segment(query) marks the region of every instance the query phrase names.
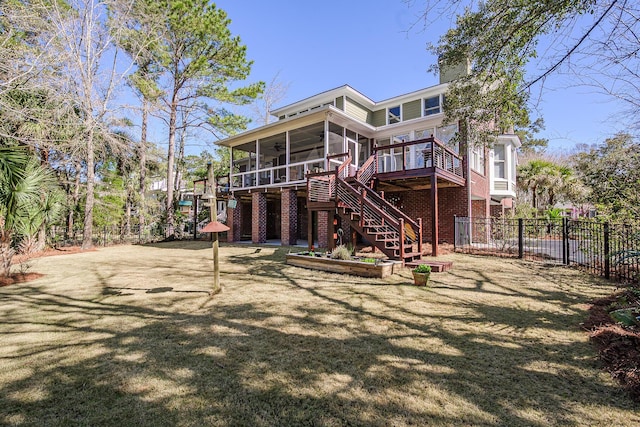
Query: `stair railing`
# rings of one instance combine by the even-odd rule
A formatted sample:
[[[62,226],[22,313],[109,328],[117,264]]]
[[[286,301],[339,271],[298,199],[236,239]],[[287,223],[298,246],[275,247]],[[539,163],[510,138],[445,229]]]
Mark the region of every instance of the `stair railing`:
[[[336,186],[335,182],[337,175],[343,179],[347,177],[349,170],[349,166],[352,159],[350,153],[336,154],[338,155],[327,156],[328,163],[333,158],[346,156],[345,160],[334,170],[307,174],[307,188],[308,200],[311,202],[329,202],[335,200],[336,194]]]
[[[358,181],[368,185],[373,177],[377,170],[377,154],[375,153],[369,157],[358,170],[355,176]]]
[[[379,194],[367,186],[363,183],[359,181],[355,184],[364,190],[368,199],[378,206],[379,209],[386,212],[391,216],[403,222],[402,229],[402,233],[404,236],[403,241],[407,240],[409,242],[418,244],[418,252],[422,253],[422,219],[418,217],[417,222],[386,200]]]
[[[376,227],[379,234],[391,234],[391,239],[397,239],[398,245],[393,248],[384,247],[386,249],[399,249],[399,255],[402,259],[404,252],[404,219],[398,219],[379,207],[379,204],[371,200],[371,194],[366,187],[362,186],[360,190],[355,188],[341,178],[336,179],[337,194],[337,199],[343,207],[347,208],[359,215],[359,225],[361,228],[370,227]]]

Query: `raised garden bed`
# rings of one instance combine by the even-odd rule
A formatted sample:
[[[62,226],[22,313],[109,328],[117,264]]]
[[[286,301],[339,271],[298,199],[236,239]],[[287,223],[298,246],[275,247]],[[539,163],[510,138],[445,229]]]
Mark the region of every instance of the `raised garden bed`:
[[[347,260],[333,259],[326,256],[310,255],[306,253],[299,253],[297,254],[286,254],[286,260],[287,264],[305,268],[337,273],[342,273],[365,277],[385,278],[393,274],[400,264],[389,261],[365,262],[358,260]]]

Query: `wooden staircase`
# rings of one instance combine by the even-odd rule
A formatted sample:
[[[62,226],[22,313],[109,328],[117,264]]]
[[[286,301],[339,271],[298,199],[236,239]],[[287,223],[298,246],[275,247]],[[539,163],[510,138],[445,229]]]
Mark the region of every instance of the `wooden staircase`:
[[[370,188],[370,183],[374,175],[376,166],[375,157],[370,157],[354,176],[349,176],[349,165],[352,158],[346,153],[347,158],[336,170],[320,176],[313,174],[308,175],[308,193],[309,203],[333,203],[339,216],[368,241],[391,259],[409,263],[420,260],[422,252],[422,228],[421,219],[414,221],[386,200],[379,194]]]

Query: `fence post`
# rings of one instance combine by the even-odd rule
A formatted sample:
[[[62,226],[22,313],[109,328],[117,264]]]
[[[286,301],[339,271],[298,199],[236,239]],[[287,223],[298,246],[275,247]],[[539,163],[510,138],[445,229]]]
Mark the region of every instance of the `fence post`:
[[[106,246],[107,233],[107,229],[106,224],[103,228],[103,246]]]
[[[138,224],[138,244],[141,244],[142,242],[142,225],[140,224]]]
[[[563,265],[569,265],[569,251],[568,244],[569,246],[568,237],[568,218],[564,217],[562,219],[562,247]]]
[[[524,228],[523,218],[518,218],[518,258],[522,259],[524,250],[523,246]]]
[[[457,215],[454,215],[454,252],[456,252],[457,246],[458,227]]]
[[[610,279],[610,225],[608,222],[604,224],[604,269],[605,269],[604,273],[606,279]]]

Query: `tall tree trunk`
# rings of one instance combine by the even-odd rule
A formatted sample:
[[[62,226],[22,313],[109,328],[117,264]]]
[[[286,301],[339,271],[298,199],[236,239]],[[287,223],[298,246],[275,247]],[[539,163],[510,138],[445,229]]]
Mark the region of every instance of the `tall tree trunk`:
[[[11,246],[11,241],[12,233],[5,229],[5,219],[2,217],[0,217],[0,268],[2,272],[3,276],[8,277],[10,274],[12,262],[12,259],[15,254],[14,250]]]
[[[131,234],[131,224],[132,200],[132,196],[131,191],[127,190],[127,194],[125,207],[124,224],[121,230],[121,234],[128,236],[132,235]]]
[[[82,249],[88,249],[92,247],[93,216],[94,200],[95,171],[94,150],[94,132],[93,125],[91,122],[88,127],[88,133],[86,142],[87,152],[86,164],[87,169],[86,200],[85,205],[83,233]]]
[[[145,216],[146,214],[146,202],[145,198],[146,188],[146,162],[147,140],[148,115],[149,113],[149,102],[143,97],[142,123],[141,136],[140,140],[139,153],[140,170],[139,173],[139,205],[138,209],[139,215],[139,225],[141,230],[145,226],[146,220]]]
[[[46,237],[47,225],[43,223],[39,229],[38,231],[36,247],[36,251],[43,251],[46,245]]]
[[[177,90],[174,91],[170,108],[169,133],[169,141],[167,165],[167,181],[166,179],[167,191],[166,209],[167,217],[167,232],[169,236],[175,235],[174,204],[173,178],[174,176],[175,148],[175,140],[177,112],[177,101],[178,95]]]
[[[184,159],[185,137],[185,130],[183,127],[180,133],[178,153],[175,163],[176,167],[176,171],[174,179],[174,190],[179,192],[180,189],[181,177],[180,175],[181,169],[184,169],[183,164],[184,166]]]
[[[77,206],[79,201],[80,191],[80,184],[81,166],[79,163],[75,163],[75,176],[74,180],[72,197],[71,202],[68,213],[67,222],[67,232],[74,236],[74,218],[75,210]],[[66,235],[65,238],[69,238]]]

